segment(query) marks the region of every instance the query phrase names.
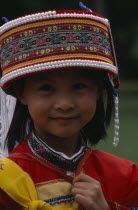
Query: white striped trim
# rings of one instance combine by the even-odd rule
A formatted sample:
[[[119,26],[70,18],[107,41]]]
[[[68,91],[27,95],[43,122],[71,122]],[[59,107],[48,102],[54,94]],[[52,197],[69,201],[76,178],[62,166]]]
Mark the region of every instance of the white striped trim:
[[[114,65],[104,62],[100,61],[96,61],[82,60],[81,59],[75,60],[71,59],[73,60],[64,60],[49,62],[41,63],[33,65],[28,66],[26,67],[20,68],[9,73],[8,73],[1,78],[1,86],[3,86],[9,81],[21,76],[26,75],[26,76],[30,74],[31,73],[39,72],[52,69],[56,69],[54,71],[57,69],[69,67],[86,67],[102,69],[106,70],[113,73],[114,74],[118,74],[117,69]]]
[[[56,11],[47,11],[49,12],[35,13],[37,14],[26,15],[26,16],[15,19],[6,23],[2,26],[0,28],[0,34],[4,33],[5,31],[20,25],[41,20],[51,19],[54,18],[54,19],[61,18],[74,18],[74,17],[78,18],[82,18],[95,20],[99,21],[103,23],[107,26],[109,26],[109,22],[108,19],[96,16],[92,14],[88,14],[82,13],[84,14],[78,14],[74,12],[72,13],[66,13],[66,12],[61,14],[57,14]]]

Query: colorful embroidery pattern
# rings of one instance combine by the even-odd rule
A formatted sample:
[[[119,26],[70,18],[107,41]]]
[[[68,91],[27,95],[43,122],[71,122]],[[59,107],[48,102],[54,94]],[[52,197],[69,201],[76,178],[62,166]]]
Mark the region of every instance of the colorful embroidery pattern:
[[[68,194],[68,195],[58,197],[46,200],[45,201],[46,203],[50,203],[53,207],[54,206],[58,204],[63,204],[70,203],[74,201],[74,198],[72,194]]]
[[[108,37],[109,39],[109,33],[108,35],[107,30],[105,30],[102,28],[98,26],[85,25],[75,24],[62,25],[60,24],[61,25],[47,26],[48,25],[42,27],[29,29],[25,31],[15,33],[10,36],[6,37],[2,40],[1,45],[2,46],[3,46],[17,40],[21,38],[30,37],[33,35],[41,34],[45,33],[49,34],[50,32],[55,33],[58,31],[60,32],[75,31],[77,32],[86,31],[84,32],[88,31],[96,33],[100,33]]]
[[[20,78],[32,74],[51,70],[72,69],[98,69],[108,71],[113,75],[117,75],[117,69],[115,56],[110,27],[108,20],[92,12],[80,11],[47,11],[49,12],[37,13],[21,17],[7,23],[0,27],[0,57],[2,73],[1,83],[1,87],[7,92],[12,90],[11,83],[18,78]]]
[[[36,156],[45,160],[51,163],[55,166],[64,171],[70,171],[74,173],[76,170],[78,163],[80,160],[82,156],[83,156],[87,149],[87,147],[84,147],[81,153],[82,154],[79,154],[71,160],[68,160],[49,149],[46,144],[39,139],[33,134],[29,136],[28,143],[28,144],[31,150]]]
[[[3,62],[2,66],[3,70],[9,66],[25,60],[43,56],[48,55],[57,55],[57,53],[66,53],[70,52],[77,53],[93,53],[105,56],[112,60],[112,55],[111,51],[110,46],[109,36],[107,32],[100,28],[95,26],[90,26],[84,25],[83,27],[79,25],[72,25],[66,26],[60,25],[59,27],[55,26],[44,28],[35,29],[19,33],[7,38],[7,39],[2,42],[2,46],[4,45],[3,50],[2,48],[1,58]]]

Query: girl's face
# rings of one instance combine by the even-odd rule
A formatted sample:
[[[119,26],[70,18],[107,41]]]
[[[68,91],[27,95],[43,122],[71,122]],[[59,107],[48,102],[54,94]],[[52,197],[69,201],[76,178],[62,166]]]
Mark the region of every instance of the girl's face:
[[[37,134],[40,138],[44,139],[48,136],[58,137],[63,138],[76,136],[83,127],[93,118],[96,108],[96,102],[99,96],[97,85],[93,81],[89,74],[87,75],[82,71],[77,70],[75,71],[69,70],[67,71],[62,71],[42,73],[35,75],[33,75],[27,78],[25,84],[22,94],[18,96],[21,103],[28,106],[29,113],[34,123],[34,126]]]

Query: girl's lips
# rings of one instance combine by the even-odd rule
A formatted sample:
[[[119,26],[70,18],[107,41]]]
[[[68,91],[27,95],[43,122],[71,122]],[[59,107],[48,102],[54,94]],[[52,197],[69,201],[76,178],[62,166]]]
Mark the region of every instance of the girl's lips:
[[[57,117],[55,118],[51,117],[48,119],[56,121],[60,123],[66,123],[70,122],[79,118],[79,116],[75,116],[77,117]]]
[[[67,120],[76,119],[80,117],[78,116],[73,117],[75,116],[71,117],[49,117],[50,119],[57,120],[61,119],[63,120]]]

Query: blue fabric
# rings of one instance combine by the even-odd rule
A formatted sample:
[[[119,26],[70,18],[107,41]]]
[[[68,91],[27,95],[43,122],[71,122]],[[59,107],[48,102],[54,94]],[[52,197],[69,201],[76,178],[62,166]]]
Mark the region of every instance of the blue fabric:
[[[88,8],[81,2],[79,2],[79,4],[80,8],[86,11],[90,11],[92,10]]]
[[[2,17],[3,22],[6,23],[10,21],[5,17]]]
[[[113,95],[117,96],[118,94],[115,88],[112,84],[110,80],[107,72],[104,73],[106,73],[107,81],[109,84],[112,90],[113,94]]]
[[[51,205],[55,205],[56,203],[60,204],[58,203],[63,203],[69,201],[73,201],[74,199],[73,195],[71,194],[67,194],[69,195],[61,196],[57,197],[46,200],[45,201],[45,202],[50,204]]]

